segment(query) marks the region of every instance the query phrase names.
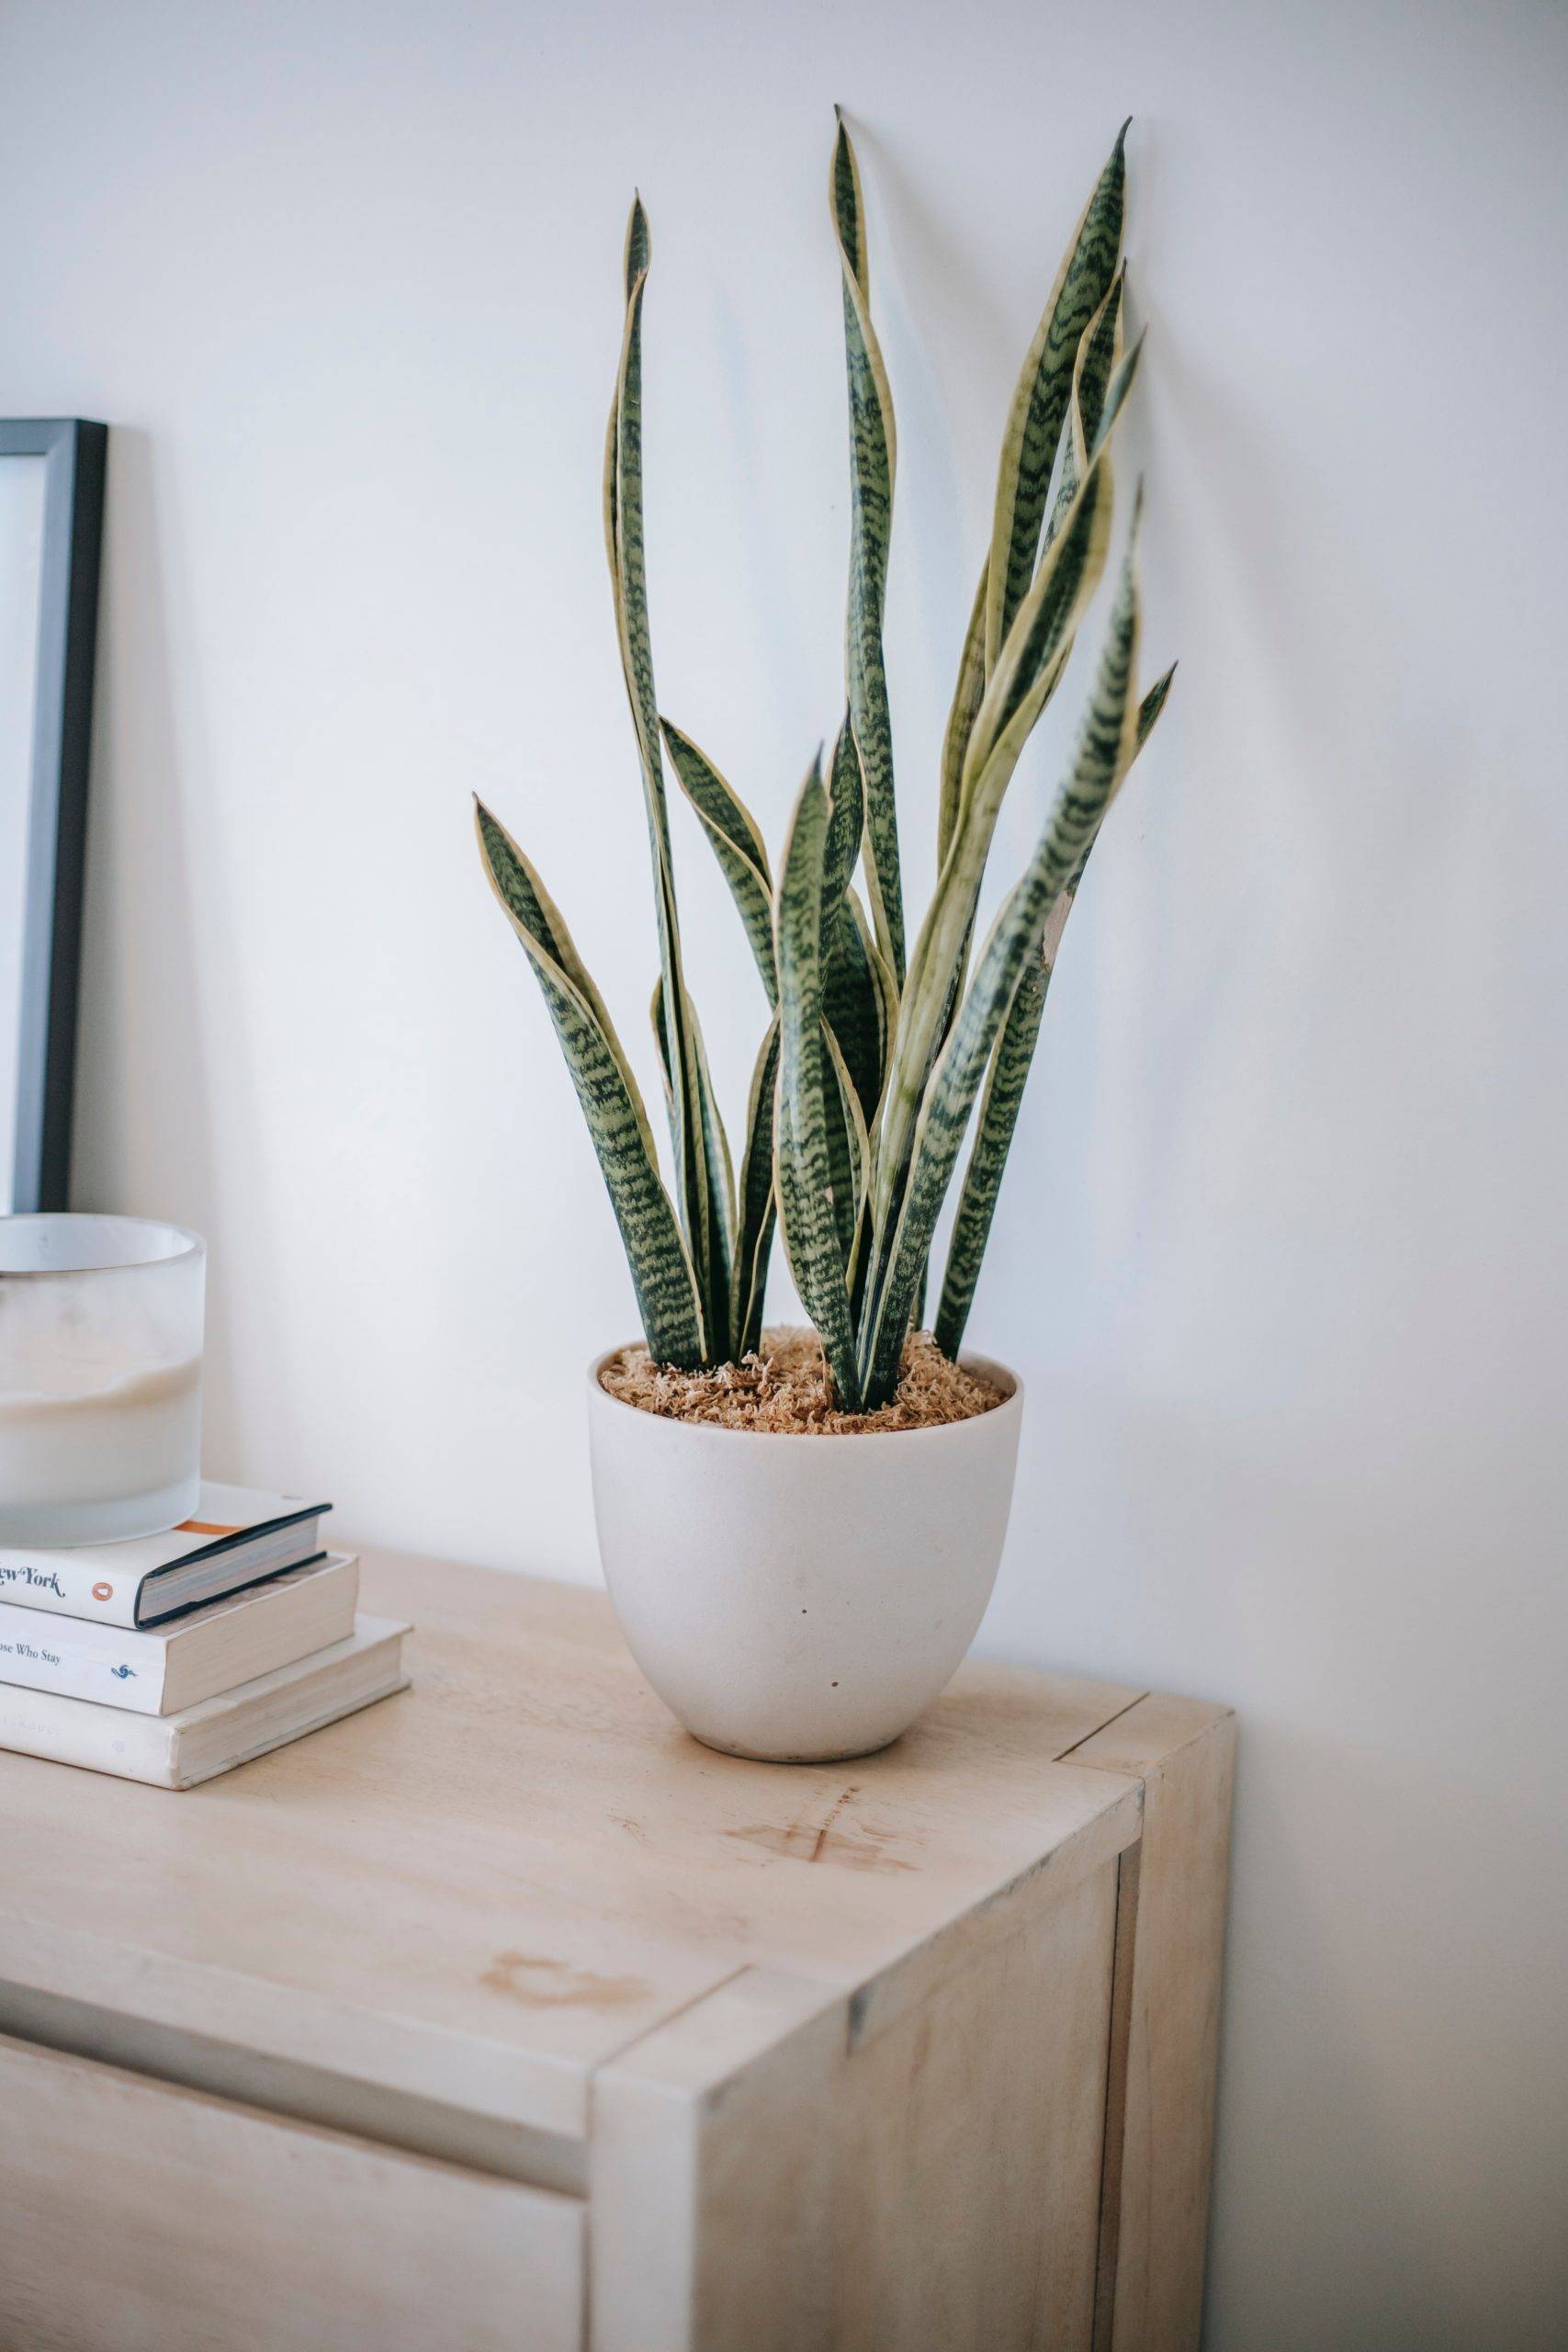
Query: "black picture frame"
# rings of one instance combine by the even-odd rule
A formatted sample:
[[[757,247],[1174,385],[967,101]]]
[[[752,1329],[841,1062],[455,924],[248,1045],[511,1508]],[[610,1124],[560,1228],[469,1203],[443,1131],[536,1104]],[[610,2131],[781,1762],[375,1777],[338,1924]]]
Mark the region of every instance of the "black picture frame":
[[[35,708],[23,887],[20,1012],[17,1044],[15,1141],[7,1206],[13,1214],[68,1206],[88,781],[107,431],[101,423],[72,418],[0,420],[0,458],[40,458],[44,463]]]

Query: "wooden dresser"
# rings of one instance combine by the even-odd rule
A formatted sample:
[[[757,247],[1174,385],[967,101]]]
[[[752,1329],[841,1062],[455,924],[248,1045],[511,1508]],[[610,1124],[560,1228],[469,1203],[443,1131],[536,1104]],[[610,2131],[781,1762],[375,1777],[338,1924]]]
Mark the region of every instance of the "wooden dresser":
[[[1234,1733],[1224,1708],[973,1663],[908,1736],[877,1757],[836,1767],[768,1767],[720,1758],[686,1738],[636,1674],[599,1594],[436,1563],[367,1556],[365,1606],[415,1621],[410,1691],[181,1795],[0,1753],[0,2347],[24,2352],[1175,2352],[1198,2341]]]

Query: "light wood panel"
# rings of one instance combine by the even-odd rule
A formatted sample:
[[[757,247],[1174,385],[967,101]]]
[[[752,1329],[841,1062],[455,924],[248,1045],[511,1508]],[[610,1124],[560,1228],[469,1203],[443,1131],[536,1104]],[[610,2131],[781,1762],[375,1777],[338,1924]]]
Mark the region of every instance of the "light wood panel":
[[[1099,2222],[1116,1863],[1037,1908],[1033,1920],[981,1954],[850,2054],[843,2088],[833,2245],[837,2294],[832,2345],[843,2352],[1089,2352]]]
[[[583,2210],[577,2202],[288,2123],[77,2059],[0,2040],[0,2340],[10,2352],[579,2352],[582,2331]]]
[[[748,1970],[650,2035],[596,2078],[591,2165],[592,2352],[1089,2352],[1093,2332],[1119,1858],[1066,1888],[1042,1885],[1029,1917],[968,1949],[913,1994],[879,2007],[874,1984],[825,2005],[821,1987]]]
[[[1112,2096],[1120,2104],[1120,2173],[1107,2184],[1117,2203],[1108,2217],[1111,2290],[1102,2301],[1099,2352],[1192,2352],[1201,2337],[1235,1743],[1234,1715],[1206,1703],[1151,1695],[1117,1718],[1075,1750],[1075,1762],[1143,1781],[1145,1815],[1133,1917],[1123,1923],[1131,1970],[1123,2048]]]
[[[591,2276],[592,2352],[808,2352],[829,2344],[832,2282],[830,2251],[842,2225],[834,2197],[847,2029],[847,2003],[799,1980],[749,1969],[654,2033],[595,2079],[590,2181],[592,2218]]]

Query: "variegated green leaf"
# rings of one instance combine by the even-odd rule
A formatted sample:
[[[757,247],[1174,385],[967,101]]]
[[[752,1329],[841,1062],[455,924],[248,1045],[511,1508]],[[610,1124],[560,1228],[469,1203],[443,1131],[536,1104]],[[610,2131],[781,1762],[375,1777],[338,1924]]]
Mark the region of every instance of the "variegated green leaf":
[[[828,1151],[829,1190],[848,1283],[856,1246],[866,1159],[856,1139],[864,1136],[863,1117],[841,1054],[825,1020],[821,1037],[827,1064],[824,1080],[824,1117]]]
[[[798,1293],[821,1337],[828,1364],[840,1402],[853,1410],[859,1398],[845,1258],[835,1217],[825,1088],[830,1082],[823,1042],[820,971],[822,882],[829,806],[818,764],[813,766],[796,804],[775,901],[775,944],[780,989],[781,1034],[775,1156],[775,1190],[786,1252]]]
[[[870,314],[869,274],[863,202],[854,150],[840,115],[830,177],[831,204],[841,266],[850,414],[852,537],[845,663],[852,717],[864,774],[867,882],[878,944],[897,979],[903,979],[905,942],[890,723],[883,647],[883,621],[896,461],[896,435],[890,390]]]
[[[1122,355],[1122,331],[1126,272],[1123,266],[1080,341],[1074,371],[1056,499],[1046,529],[1046,545],[1055,537],[1069,507],[1093,449],[1098,446],[1110,385],[1120,370]]]
[[[975,722],[983,698],[986,681],[985,629],[989,569],[988,561],[981,575],[963,649],[958,681],[944,735],[939,797],[938,866],[945,860],[957,825],[964,767]]]
[[[824,1085],[824,1110],[830,1192],[840,1248],[847,1269],[853,1261],[866,1158],[857,1149],[856,1121],[863,1136],[863,1117],[831,1024],[835,1008],[852,1023],[863,1009],[846,999],[846,983],[852,978],[851,932],[846,892],[862,844],[863,827],[863,778],[848,711],[836,739],[829,777],[829,807],[823,861],[820,946],[825,1044],[836,1082]]]
[[[937,1345],[953,1360],[958,1355],[1038,1035],[1053,967],[1043,956],[1027,964],[1006,1015],[990,1063],[972,1149],[959,1197],[934,1330]]]
[[[1074,763],[1027,869],[1002,906],[981,956],[976,978],[934,1069],[921,1104],[908,1177],[890,1245],[880,1251],[859,1344],[863,1390],[871,1409],[892,1394],[911,1306],[924,1271],[934,1227],[992,1048],[1048,915],[1075,875],[1136,749],[1138,707],[1134,695],[1138,626],[1134,526]]]
[[[736,1255],[735,1322],[731,1355],[736,1362],[758,1348],[761,1334],[767,1272],[776,1215],[774,1182],[774,1128],[780,1035],[779,1017],[775,1012],[757,1059],[750,1091],[745,1146],[739,1173],[739,1233]]]
[[[733,1320],[736,1226],[735,1182],[728,1138],[718,1107],[698,1017],[688,1001],[698,1076],[698,1124],[705,1166],[706,1193],[713,1228],[713,1251],[710,1265],[710,1295],[705,1304],[705,1318],[712,1331],[728,1333]],[[659,1051],[672,1144],[677,1140],[672,1072],[665,1012],[665,997],[661,982],[655,985],[650,1004],[650,1018]]]
[[[1112,283],[1120,250],[1124,204],[1125,123],[1077,228],[1021,372],[1003,441],[988,569],[985,646],[987,675],[995,669],[1013,618],[1033,575],[1049,486],[1080,339]]]
[[[824,1021],[823,1040],[833,1084],[826,1088],[833,1206],[849,1283],[852,1295],[854,1262],[860,1237],[870,1158],[868,1133],[855,1086],[830,1026]]]
[[[830,943],[844,910],[851,877],[863,845],[864,820],[864,775],[850,718],[847,711],[836,740],[829,779],[829,818],[824,862],[823,934],[825,950]]]
[[[1070,650],[1076,625],[1100,580],[1110,530],[1113,496],[1109,451],[1110,437],[1135,377],[1142,346],[1138,343],[1121,363],[1107,391],[1100,433],[1084,474],[1064,511],[1059,530],[1045,551],[1037,574],[1014,617],[1013,626],[991,676],[975,727],[962,789],[965,808],[1001,737],[1019,712],[1028,707],[1032,714],[1017,742],[1019,750],[1046,701]]]
[[[1063,448],[1063,480],[1043,548],[1047,557],[1065,522],[1083,516],[1077,493],[1091,456],[1103,450],[1136,372],[1138,349],[1122,363],[1120,324],[1124,269],[1080,340]],[[1010,647],[1013,666],[1010,698],[992,695],[987,707],[988,728],[1013,718],[1027,705],[1026,717],[1013,737],[1019,749],[1055,692],[1073,649],[1073,623],[1088,599],[1081,592],[1071,608],[1064,601],[1062,577],[1043,561],[1035,583],[1034,622],[1027,642]],[[967,770],[971,786],[977,771],[967,764],[982,705],[987,703],[983,637],[988,568],[982,580],[964,647],[959,682],[944,742],[938,853],[943,860],[958,825]],[[940,1035],[945,1037],[966,971],[969,940],[967,930],[953,967],[953,982]],[[1093,558],[1084,584],[1097,583],[1111,507],[1109,482],[1098,502],[1101,552]],[[992,766],[988,783],[1004,790],[1013,762]]]
[[[688,737],[666,719],[660,723],[677,778],[704,825],[745,927],[770,1005],[777,1001],[773,956],[772,882],[765,843],[752,816],[714,765]]]
[[[955,1359],[961,1346],[1031,1064],[1063,932],[1098,832],[1098,826],[1068,884],[1046,920],[1038,953],[1025,967],[993,1052],[953,1228],[934,1336],[943,1352]],[[1165,704],[1174,674],[1174,665],[1147,691],[1139,708],[1134,757],[1143,748]]]
[[[1177,664],[1172,663],[1145,695],[1139,708],[1137,734],[1137,750],[1142,750],[1165,707],[1176,673]]]
[[[565,925],[528,861],[490,811],[476,802],[476,829],[487,876],[539,979],[592,1140],[624,1241],[648,1344],[656,1360],[692,1369],[710,1360],[702,1305],[689,1256],[660,1172],[639,1091],[600,997],[576,952]]]
[[[1110,374],[1121,359],[1121,322],[1125,275],[1124,267],[1117,275],[1111,290],[1080,337],[1068,407],[1068,432],[1062,436],[1062,471],[1057,498],[1045,536],[1045,546],[1055,537],[1087,467],[1089,452],[1097,443]],[[964,641],[957,686],[944,738],[939,812],[938,861],[945,858],[957,821],[964,762],[987,678],[986,634],[990,570],[989,558],[983,571]]]
[[[885,1076],[891,1023],[888,998],[891,983],[871,938],[869,922],[857,899],[847,898],[832,946],[825,957],[823,978],[824,1014],[846,1066],[864,1121],[869,1126],[875,1121]]]
[[[654,876],[666,1027],[671,1047],[672,1124],[681,1219],[711,1329],[722,1328],[717,1313],[725,1285],[723,1208],[709,1193],[699,1052],[682,969],[647,604],[642,476],[641,315],[650,250],[647,216],[638,198],[629,218],[625,257],[626,314],[615,395],[606,450],[604,497],[606,537],[622,663],[639,753]]]
[[[828,1098],[835,1194],[847,1257],[856,1218],[847,1217],[841,1178],[853,1152],[853,1121],[863,1126],[876,1114],[886,1047],[886,1009],[884,1005],[884,966],[865,937],[865,915],[848,884],[861,849],[863,806],[861,764],[847,714],[832,755],[832,794],[828,813],[828,844],[823,860],[823,1018],[857,1099],[838,1123]]]
[[[975,915],[998,812],[1021,752],[1060,671],[1080,613],[1092,594],[1103,567],[1112,495],[1108,456],[1102,448],[1091,461],[1061,532],[1044,556],[977,712],[966,760],[957,826],[913,953],[903,995],[886,1093],[874,1205],[879,1257],[897,1211],[920,1101],[948,1022]]]

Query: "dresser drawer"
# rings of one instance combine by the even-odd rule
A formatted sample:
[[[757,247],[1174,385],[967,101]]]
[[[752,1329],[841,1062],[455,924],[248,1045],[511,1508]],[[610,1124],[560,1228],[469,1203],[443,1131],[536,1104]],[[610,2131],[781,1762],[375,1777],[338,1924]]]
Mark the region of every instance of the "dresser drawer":
[[[0,2036],[0,2352],[581,2352],[584,2209],[579,2200],[281,2119],[86,2060]]]

